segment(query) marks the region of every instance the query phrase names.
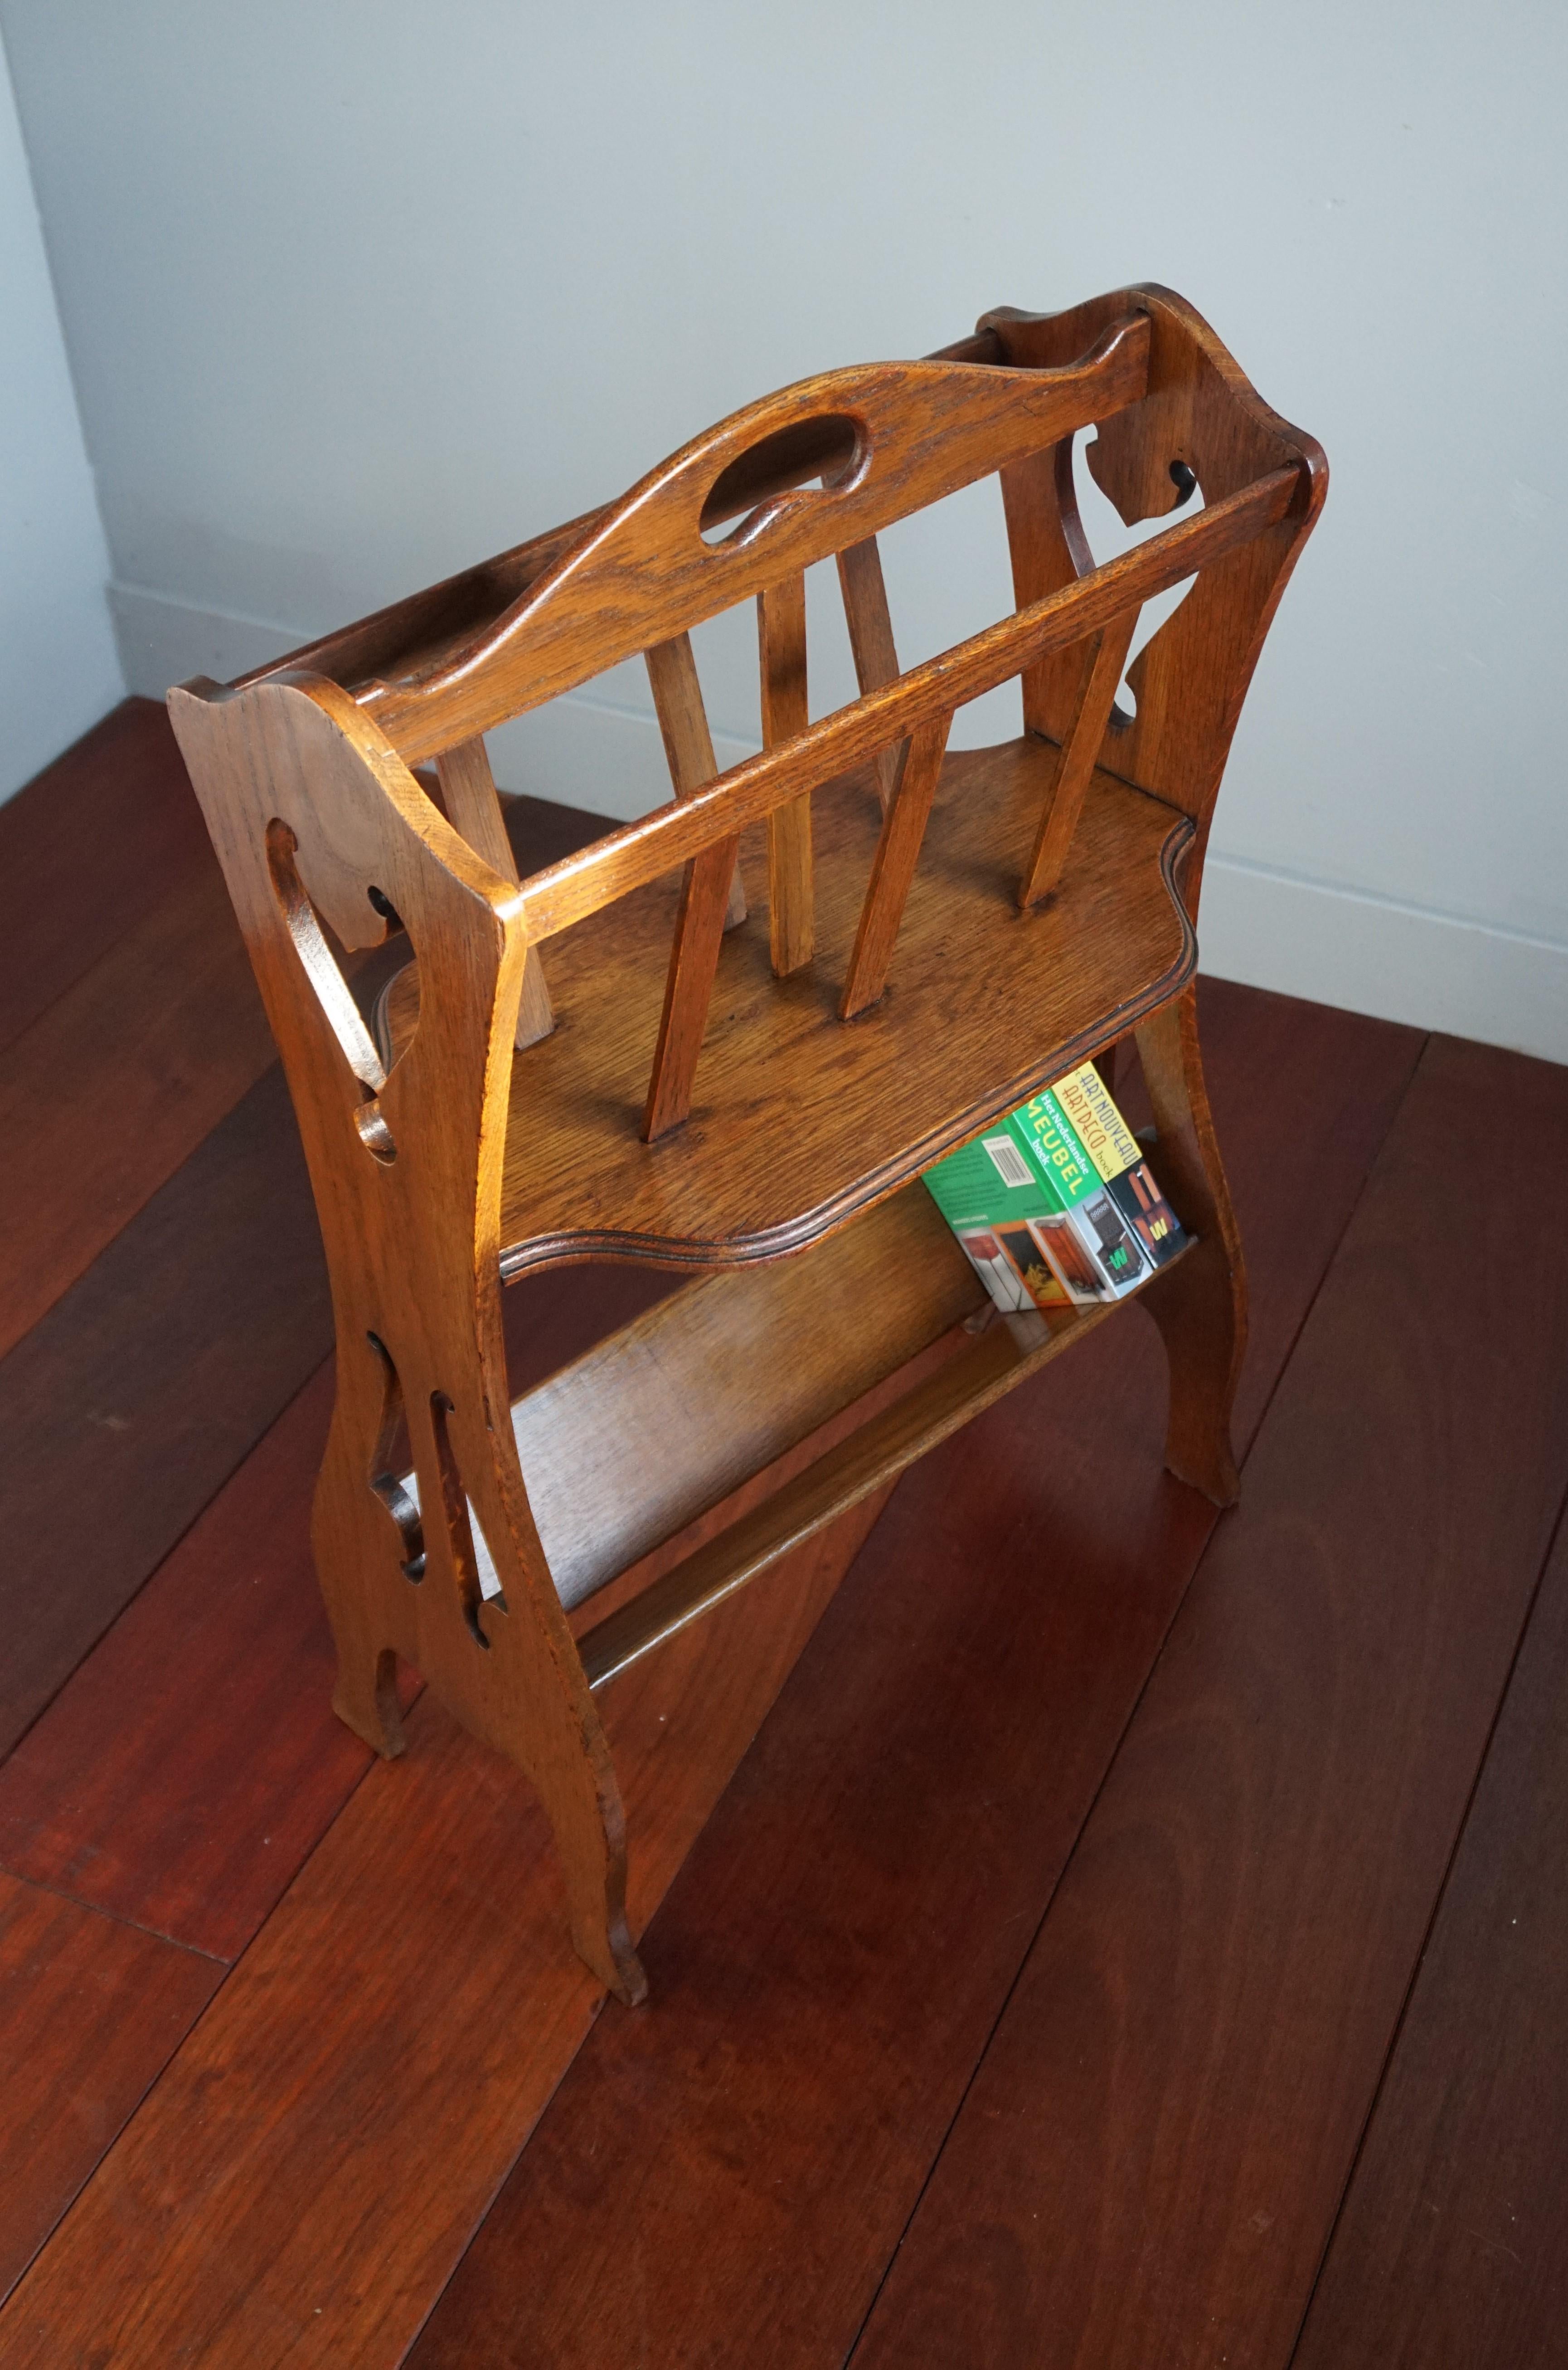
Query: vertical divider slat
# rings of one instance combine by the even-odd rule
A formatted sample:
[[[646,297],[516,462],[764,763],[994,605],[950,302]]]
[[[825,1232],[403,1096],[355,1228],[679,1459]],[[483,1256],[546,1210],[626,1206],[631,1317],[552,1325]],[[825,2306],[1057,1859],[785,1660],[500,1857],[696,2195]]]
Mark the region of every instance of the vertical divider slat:
[[[874,535],[837,554],[837,566],[859,689],[863,696],[894,680],[899,672],[879,550]],[[894,744],[879,752],[874,763],[879,798],[885,813],[891,802],[906,743]]]
[[[736,837],[727,837],[706,847],[686,865],[642,1128],[644,1138],[650,1143],[681,1123],[688,1116],[724,931],[745,921],[747,912]],[[646,652],[646,663],[677,799],[689,796],[715,776],[717,768],[689,636],[683,633]]]
[[[805,580],[798,570],[758,594],[761,724],[763,749],[770,749],[805,731],[808,721]],[[810,795],[808,791],[774,809],[769,818],[770,942],[773,971],[783,978],[811,961],[815,948],[815,910]]]
[[[951,711],[917,729],[902,747],[893,795],[887,811],[865,894],[840,1008],[840,1018],[849,1020],[876,1003],[881,996],[940,774],[952,719]]]
[[[1059,884],[1120,681],[1141,604],[1135,604],[1114,619],[1086,644],[1082,682],[1074,711],[1063,743],[1056,778],[1047,800],[1033,851],[1018,892],[1019,906],[1027,908],[1050,893]]]
[[[516,882],[520,878],[482,736],[476,736],[439,754],[435,761],[441,800],[449,821],[472,849],[502,878]],[[550,1034],[555,1022],[539,948],[529,947],[514,1041],[520,1051]]]

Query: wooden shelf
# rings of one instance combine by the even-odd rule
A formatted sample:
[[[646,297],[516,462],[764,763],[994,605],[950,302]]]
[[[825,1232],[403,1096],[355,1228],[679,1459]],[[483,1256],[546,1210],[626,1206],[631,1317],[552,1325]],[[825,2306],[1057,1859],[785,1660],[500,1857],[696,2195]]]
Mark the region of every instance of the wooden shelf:
[[[545,949],[556,1030],[515,1057],[502,1203],[502,1275],[594,1254],[699,1268],[754,1260],[801,1248],[909,1181],[946,1151],[1172,998],[1196,967],[1196,945],[1174,881],[1193,828],[1185,815],[1100,769],[1093,773],[1061,888],[1043,909],[1022,913],[1015,895],[1060,758],[1054,743],[1033,736],[946,758],[883,1001],[861,1019],[841,1024],[836,1009],[881,820],[869,773],[851,775],[816,792],[817,959],[784,982],[770,972],[765,857],[760,834],[741,846],[751,918],[725,939],[689,1122],[651,1147],[638,1134],[679,892],[678,878],[660,880],[565,931]],[[381,1025],[395,1057],[407,1045],[418,1018],[418,969],[412,964],[391,984]]]
[[[511,1419],[535,1521],[561,1603],[570,1611],[673,1540],[678,1557],[578,1639],[590,1685],[598,1686],[829,1523],[1127,1303],[1107,1303],[1057,1318],[999,1316],[922,1185],[905,1189],[799,1258],[729,1269],[698,1280],[514,1403]],[[718,1532],[680,1554],[682,1534],[801,1444],[822,1451]],[[492,1594],[495,1570],[476,1534],[482,1584]],[[853,1430],[835,1437],[834,1420],[853,1409]],[[723,1426],[704,1419],[715,1403],[727,1410]],[[402,1484],[418,1504],[417,1477]]]
[[[938,1372],[836,1444],[753,1510],[579,1637],[579,1649],[590,1689],[600,1687],[888,1480],[1123,1306],[1110,1302],[1051,1326],[1042,1315],[995,1318],[987,1330],[966,1341]]]

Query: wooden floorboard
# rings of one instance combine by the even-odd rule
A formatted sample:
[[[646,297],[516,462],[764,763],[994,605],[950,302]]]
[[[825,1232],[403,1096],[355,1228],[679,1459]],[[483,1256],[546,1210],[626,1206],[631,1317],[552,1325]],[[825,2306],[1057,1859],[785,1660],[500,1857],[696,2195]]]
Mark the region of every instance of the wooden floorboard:
[[[13,922],[0,959],[0,1129],[17,1173],[0,1298],[20,1337],[0,1366],[6,1531],[0,1749],[32,1725],[0,1780],[0,2289],[36,2257],[0,2320],[6,2370],[200,2364],[821,2364],[1332,2370],[1542,2370],[1563,2358],[1568,1894],[1568,1547],[1561,1546],[1511,1666],[1568,1469],[1568,1076],[1483,1048],[1434,1042],[1392,1127],[1421,1041],[1413,1032],[1205,982],[1204,1041],[1256,1289],[1238,1431],[1253,1446],[1242,1513],[1223,1523],[1157,1471],[1162,1376],[1153,1329],[1129,1315],[909,1475],[835,1602],[838,1573],[876,1504],[608,1692],[633,1833],[634,1920],[653,1973],[652,2009],[606,2012],[568,1951],[553,1851],[526,1788],[421,1699],[404,1763],[376,1765],[329,1714],[330,1650],[307,1557],[308,1504],[331,1383],[326,1283],[288,1103],[264,1041],[224,1024],[256,1002],[162,709],[132,701],[0,813]],[[531,1280],[506,1299],[514,1389],[537,1380],[671,1283],[599,1268]],[[1476,1112],[1507,1105],[1531,1227],[1457,1156]],[[598,836],[600,820],[525,799],[507,813],[524,872]]]
[[[406,1758],[374,1766],[0,2318],[0,2355],[9,2370],[159,2370],[184,2365],[395,2364],[401,2358],[598,2009],[602,1996],[567,1943],[565,1899],[542,1814],[509,1766],[457,1731],[427,1694],[411,1713]],[[622,1681],[606,1710],[635,1844],[630,1907],[635,1928],[643,1927],[717,1798],[879,1504],[876,1499]]]
[[[414,2352],[418,2370],[498,2370],[502,2364],[838,2364],[849,2349],[1216,1518],[1206,1503],[1162,1475],[1163,1363],[1152,1329],[1129,1313],[909,1473],[647,1939],[655,2014],[600,2022]],[[1256,1282],[1256,1316],[1241,1434],[1254,1428],[1408,1082],[1422,1042],[1416,1034],[1242,990],[1205,986],[1208,1067]],[[1305,1124],[1322,1147],[1311,1185],[1275,1154],[1282,1131]]]
[[[149,1201],[276,1059],[272,1041],[223,883],[214,863],[162,897],[0,1056],[0,1354],[13,1347]]]
[[[328,1364],[283,1413],[0,1769],[0,1867],[227,1961],[238,1956],[370,1765],[371,1753],[330,1711],[334,1658],[310,1554],[309,1503],[331,1413],[332,1371]]]
[[[217,1963],[33,1887],[0,1875],[0,2298],[10,2290],[195,2021],[223,1975]]]
[[[136,698],[126,701],[0,809],[0,877],[6,884],[6,928],[0,942],[0,1052],[146,915],[150,903],[217,869],[196,800],[161,703]]]
[[[52,1310],[0,1363],[0,1438],[5,1444],[4,1513],[6,1551],[0,1562],[0,1616],[7,1650],[0,1668],[0,1752],[16,1741],[326,1354],[331,1345],[330,1306],[314,1210],[281,1075],[270,1070]]]
[[[1230,2364],[1284,2370],[1457,1834],[1568,1478],[1568,1072],[1488,1049],[1433,1040],[1253,1448],[1242,1506],[1213,1541],[855,2352],[856,2370],[942,2364],[1116,2370]],[[1509,1187],[1465,1153],[1483,1112],[1509,1113]]]
[[[328,1363],[285,1410],[0,1768],[0,1866],[224,1959],[237,1957],[358,1782],[371,1755],[330,1711],[335,1660],[310,1552],[309,1510],[331,1409],[332,1371]],[[515,1387],[523,1389],[579,1354],[671,1286],[652,1271],[593,1266],[534,1277],[508,1295]]]
[[[1560,1531],[1406,2016],[1294,2360],[1294,2370],[1559,2370],[1568,2356],[1568,1532]]]

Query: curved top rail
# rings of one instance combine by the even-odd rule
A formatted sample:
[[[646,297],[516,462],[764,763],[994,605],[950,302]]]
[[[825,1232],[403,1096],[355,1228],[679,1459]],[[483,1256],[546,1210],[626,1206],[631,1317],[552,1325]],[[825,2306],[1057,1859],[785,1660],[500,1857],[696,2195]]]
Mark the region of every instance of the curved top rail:
[[[989,473],[1139,402],[1146,392],[1150,328],[1147,315],[1132,310],[1104,328],[1079,359],[1045,368],[945,361],[865,365],[821,374],[748,407],[690,443],[599,518],[495,622],[417,676],[363,685],[357,696],[407,760],[423,758],[536,705]],[[761,499],[721,540],[705,540],[703,523],[729,513],[735,494],[761,480],[785,489]],[[809,472],[821,486],[797,482]]]

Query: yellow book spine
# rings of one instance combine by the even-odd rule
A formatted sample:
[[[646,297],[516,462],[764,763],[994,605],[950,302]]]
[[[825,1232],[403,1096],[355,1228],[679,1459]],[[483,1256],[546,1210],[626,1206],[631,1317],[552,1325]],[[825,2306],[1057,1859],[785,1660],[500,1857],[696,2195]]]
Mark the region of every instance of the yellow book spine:
[[[1145,1156],[1093,1064],[1086,1064],[1054,1085],[1054,1091],[1101,1179],[1108,1183],[1136,1166]]]

